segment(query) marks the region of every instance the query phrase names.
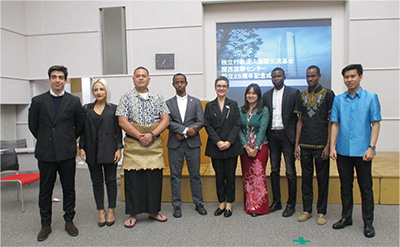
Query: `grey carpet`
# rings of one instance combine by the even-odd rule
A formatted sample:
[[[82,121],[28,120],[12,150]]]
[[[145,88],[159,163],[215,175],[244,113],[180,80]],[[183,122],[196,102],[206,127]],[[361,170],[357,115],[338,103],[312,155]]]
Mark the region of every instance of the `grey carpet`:
[[[77,169],[76,182],[77,201],[75,222],[80,232],[78,237],[70,237],[64,229],[62,202],[53,202],[53,215],[52,232],[47,240],[39,243],[35,240],[40,228],[40,218],[37,204],[38,190],[38,183],[24,187],[25,213],[21,212],[21,203],[16,201],[16,192],[17,186],[13,184],[3,184],[1,188],[1,246],[304,246],[293,240],[302,237],[310,242],[305,243],[305,246],[399,246],[399,205],[376,205],[374,226],[376,230],[376,238],[368,239],[363,236],[363,225],[361,217],[361,206],[355,204],[353,214],[353,225],[341,230],[333,230],[332,225],[340,218],[341,204],[329,204],[327,217],[328,221],[326,225],[320,226],[316,224],[316,216],[303,223],[297,222],[297,217],[301,214],[302,206],[297,204],[295,215],[289,218],[283,218],[280,211],[254,218],[244,212],[242,203],[234,203],[233,208],[233,216],[229,218],[215,217],[213,213],[219,203],[205,203],[209,215],[201,216],[194,210],[194,205],[190,203],[183,203],[182,208],[182,218],[176,220],[172,215],[173,210],[170,203],[162,203],[162,213],[168,217],[168,221],[164,223],[156,222],[148,219],[146,214],[139,215],[137,225],[129,230],[122,225],[127,216],[125,212],[125,204],[118,199],[116,213],[116,224],[110,227],[98,228],[97,223],[97,215],[88,170],[83,168]],[[62,199],[62,194],[58,178],[53,196]]]

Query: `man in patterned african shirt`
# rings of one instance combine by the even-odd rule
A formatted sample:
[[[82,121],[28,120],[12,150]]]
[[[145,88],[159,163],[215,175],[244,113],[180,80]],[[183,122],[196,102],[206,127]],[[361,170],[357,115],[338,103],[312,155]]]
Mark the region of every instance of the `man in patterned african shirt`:
[[[306,77],[309,88],[300,94],[295,109],[295,113],[299,114],[296,132],[295,156],[297,160],[301,160],[302,176],[302,188],[303,212],[298,218],[298,222],[303,222],[312,217],[313,187],[314,164],[315,164],[318,184],[318,196],[317,209],[318,215],[317,222],[320,226],[326,223],[326,217],[328,193],[329,175],[330,163],[329,159],[330,149],[330,114],[333,100],[335,95],[332,90],[324,88],[319,83],[321,76],[319,67],[313,65],[307,68]]]
[[[161,206],[162,183],[164,163],[162,141],[159,135],[166,129],[169,124],[169,110],[161,95],[151,91],[147,88],[150,82],[149,71],[143,67],[137,67],[134,72],[133,80],[135,88],[122,96],[116,111],[119,120],[119,124],[126,133],[124,140],[124,156],[122,167],[124,171],[125,187],[126,211],[130,216],[124,223],[125,227],[132,228],[135,224],[137,220],[136,215],[140,213],[149,213],[149,218],[164,223],[167,219],[164,215],[160,214]]]

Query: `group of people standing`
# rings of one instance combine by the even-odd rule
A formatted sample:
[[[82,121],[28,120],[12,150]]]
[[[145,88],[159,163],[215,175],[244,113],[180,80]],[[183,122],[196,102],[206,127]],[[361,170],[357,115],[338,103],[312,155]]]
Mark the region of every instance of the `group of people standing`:
[[[321,225],[326,224],[329,172],[329,157],[337,161],[341,185],[342,219],[333,225],[333,229],[340,229],[352,224],[351,216],[353,203],[352,189],[355,166],[361,193],[365,237],[372,237],[376,234],[372,225],[374,204],[372,188],[371,165],[379,132],[380,106],[377,95],[360,88],[363,71],[361,65],[353,64],[341,70],[348,91],[336,97],[332,90],[324,88],[319,84],[321,73],[317,66],[309,66],[306,73],[308,89],[303,92],[285,85],[285,71],[278,67],[272,70],[271,76],[274,87],[263,95],[258,84],[251,84],[246,88],[244,105],[239,107],[237,102],[227,98],[230,80],[220,75],[213,84],[218,97],[206,104],[204,113],[199,99],[187,94],[186,89],[188,81],[185,75],[180,73],[174,75],[171,81],[177,95],[165,102],[161,95],[148,89],[150,81],[149,71],[143,67],[135,68],[133,78],[134,88],[123,95],[117,106],[109,102],[111,92],[106,81],[102,79],[94,80],[91,89],[96,100],[82,107],[78,99],[65,91],[68,72],[66,67],[56,65],[49,68],[50,91],[33,98],[29,113],[29,128],[37,140],[35,152],[40,173],[39,204],[42,228],[37,237],[37,241],[44,241],[51,232],[51,210],[52,192],[58,171],[63,191],[63,206],[66,232],[73,237],[80,233],[72,221],[75,214],[75,170],[76,140],[79,136],[79,156],[88,163],[98,215],[98,227],[111,226],[115,223],[115,213],[117,189],[116,178],[117,165],[123,153],[122,169],[124,170],[126,209],[129,218],[123,223],[126,228],[133,228],[137,221],[137,214],[148,213],[150,219],[160,222],[167,222],[167,217],[160,213],[164,164],[161,134],[168,127],[169,133],[167,146],[170,167],[173,215],[176,219],[182,217],[181,202],[181,187],[182,171],[185,158],[188,167],[192,196],[196,211],[201,215],[206,215],[207,211],[204,206],[200,173],[200,131],[204,126],[208,136],[205,155],[210,157],[215,171],[217,197],[220,204],[213,215],[229,217],[233,214],[232,204],[235,200],[235,174],[239,155],[242,171],[245,212],[254,217],[282,209],[280,186],[281,158],[283,154],[288,186],[288,200],[282,217],[291,217],[295,212],[297,185],[295,159],[301,159],[303,212],[297,219],[302,223],[312,217],[313,185],[314,165],[316,170],[318,184],[317,223]],[[268,155],[271,159],[271,180],[273,200],[269,206],[266,173]],[[106,185],[108,201],[108,210],[104,206],[104,180]],[[122,145],[122,129],[126,134]]]

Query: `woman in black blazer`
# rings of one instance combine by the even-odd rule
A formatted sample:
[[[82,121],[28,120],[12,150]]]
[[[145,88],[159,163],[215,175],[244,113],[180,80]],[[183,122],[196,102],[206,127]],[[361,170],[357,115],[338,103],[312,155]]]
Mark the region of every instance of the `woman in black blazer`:
[[[107,82],[103,79],[96,79],[92,85],[92,95],[96,98],[95,102],[84,105],[86,119],[84,131],[80,138],[79,146],[80,150],[80,156],[88,165],[91,177],[97,209],[99,213],[98,226],[102,227],[105,225],[110,226],[114,224],[115,220],[115,214],[114,210],[116,206],[117,188],[116,177],[117,165],[121,157],[122,139],[122,132],[115,114],[117,106],[108,102],[110,95]],[[108,200],[108,210],[107,215],[104,206],[104,177],[107,190]]]
[[[237,102],[229,99],[226,96],[229,89],[229,81],[226,77],[220,76],[215,81],[215,88],[217,95],[216,99],[206,104],[204,119],[204,125],[208,134],[208,138],[205,155],[209,156],[212,160],[212,164],[216,174],[216,182],[217,194],[220,204],[214,214],[216,216],[223,214],[226,218],[232,215],[232,203],[235,199],[235,174],[238,156],[242,153],[242,149],[239,138],[239,131],[241,127],[240,113]]]

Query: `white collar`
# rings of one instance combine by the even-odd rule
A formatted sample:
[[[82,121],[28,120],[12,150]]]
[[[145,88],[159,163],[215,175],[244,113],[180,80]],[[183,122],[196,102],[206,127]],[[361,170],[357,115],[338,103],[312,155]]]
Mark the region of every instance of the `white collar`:
[[[50,94],[55,97],[59,97],[64,96],[65,92],[65,90],[63,90],[61,94],[58,95],[56,94],[50,89]]]

